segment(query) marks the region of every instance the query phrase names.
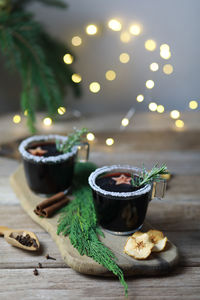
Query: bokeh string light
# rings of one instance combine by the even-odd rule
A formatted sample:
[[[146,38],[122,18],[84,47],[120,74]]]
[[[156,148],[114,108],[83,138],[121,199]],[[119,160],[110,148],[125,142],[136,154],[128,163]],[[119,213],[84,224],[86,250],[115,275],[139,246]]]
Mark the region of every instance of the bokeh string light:
[[[21,116],[20,115],[17,115],[13,116],[13,121],[15,124],[19,124],[21,121]]]
[[[112,70],[108,70],[105,75],[105,76],[108,81],[112,81],[115,80],[116,76],[116,72]]]
[[[154,62],[155,63],[151,63],[149,67],[151,71],[155,72],[159,70],[159,66],[158,63]]]
[[[112,138],[107,138],[106,141],[106,145],[108,146],[112,146],[114,143],[114,139]]]
[[[121,33],[122,27],[122,22],[115,18],[111,18],[107,24],[109,29],[113,31],[120,32],[120,39],[122,43],[129,43],[133,37],[139,36],[142,32],[142,26],[136,23],[132,23],[128,28],[123,28],[123,31]],[[174,68],[170,63],[162,65],[156,62],[152,62],[149,66],[150,71],[155,72],[161,68],[164,74],[168,75],[173,74]],[[171,51],[170,46],[166,43],[160,45],[160,57],[165,60],[171,59]],[[176,120],[174,125],[178,128],[183,128],[185,124],[183,120],[180,120],[180,113],[177,109],[170,112],[170,117]],[[135,109],[132,107],[121,121],[121,129],[125,128],[130,124],[130,120],[135,112]],[[160,104],[158,105],[154,102],[149,102],[149,110],[162,114],[165,111],[165,107]],[[152,39],[147,39],[144,44],[146,50],[151,52],[156,50],[157,46],[157,42]],[[99,30],[96,24],[90,24],[85,27],[85,33],[91,36],[97,34]],[[101,83],[94,81],[89,84],[89,89],[91,93],[98,93],[101,89]],[[78,35],[74,35],[71,40],[72,45],[75,47],[82,45],[84,37]],[[119,61],[124,64],[127,64],[130,60],[130,53],[124,52],[119,55]],[[105,73],[105,77],[108,81],[112,81],[116,79],[116,72],[113,70],[109,70]],[[63,57],[64,63],[69,64],[73,64],[74,58],[70,53],[66,53]],[[79,73],[75,73],[71,75],[71,80],[75,83],[79,83],[82,81],[82,77]],[[198,103],[195,99],[188,102],[188,107],[192,110],[198,109]],[[145,82],[145,84],[147,89],[152,89],[155,84],[154,80],[150,79]],[[52,126],[52,119],[48,117],[43,119],[43,124],[46,126]],[[139,94],[136,98],[136,102],[140,103],[144,101],[144,94]],[[21,118],[18,114],[13,117],[13,122],[17,124],[21,122]],[[65,107],[59,107],[57,111],[59,115],[63,115],[66,111]],[[115,139],[109,138],[106,140],[106,144],[109,146],[113,145]],[[94,133],[88,133],[87,139],[91,141],[95,139]],[[26,110],[23,115],[27,116],[28,112]],[[151,100],[151,96],[147,96],[145,92],[146,97]]]
[[[136,99],[138,102],[142,102],[144,100],[144,96],[141,94],[139,94],[136,98]]]
[[[43,120],[43,124],[48,127],[52,125],[52,119],[49,117],[45,117]]]
[[[146,82],[146,86],[148,89],[152,89],[154,86],[155,85],[153,80],[147,80]]]
[[[128,63],[130,59],[130,55],[127,53],[121,53],[119,57],[119,61],[124,64]]]
[[[71,77],[73,82],[76,83],[80,83],[82,80],[82,78],[80,74],[75,73],[71,75],[73,76]]]
[[[175,124],[177,128],[183,128],[184,126],[184,121],[179,119],[175,121]]]
[[[101,88],[99,83],[97,82],[92,82],[91,84],[90,82],[89,89],[92,93],[98,93],[100,91],[100,87]]]
[[[89,35],[93,35],[97,34],[98,30],[97,26],[93,24],[91,24],[87,26],[86,29],[86,33]]]
[[[58,108],[57,111],[59,115],[64,115],[66,112],[66,108],[62,106]]]
[[[132,35],[137,36],[141,33],[141,26],[138,24],[133,24],[129,27],[129,31]]]
[[[180,112],[178,110],[174,110],[170,112],[170,117],[173,119],[178,119],[180,116]]]
[[[115,19],[111,19],[110,21],[109,19],[108,26],[109,28],[114,31],[121,31],[122,27],[121,22],[119,20]]]
[[[63,59],[64,63],[68,64],[72,64],[73,60],[73,56],[69,53],[68,53],[64,55]]]
[[[193,100],[189,102],[189,108],[193,110],[198,108],[198,102],[194,100]]]
[[[88,141],[94,141],[95,137],[96,136],[92,133],[91,132],[87,133],[87,136],[86,137]]]
[[[74,36],[71,41],[73,46],[75,46],[76,47],[81,45],[82,44],[82,40],[80,36]]]
[[[151,40],[147,40],[145,43],[145,46],[146,50],[150,51],[154,51],[156,48],[156,42],[155,41],[150,39]]]

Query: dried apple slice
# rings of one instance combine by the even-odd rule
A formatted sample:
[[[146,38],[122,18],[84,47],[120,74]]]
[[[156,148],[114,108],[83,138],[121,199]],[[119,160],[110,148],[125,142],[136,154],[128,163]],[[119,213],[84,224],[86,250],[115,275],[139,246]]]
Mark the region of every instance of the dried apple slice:
[[[151,241],[154,245],[153,250],[152,248],[152,252],[158,252],[162,251],[165,247],[167,242],[167,237],[164,237],[164,235],[161,231],[155,230],[149,230],[147,233]]]
[[[134,237],[134,236],[129,237],[124,248],[124,252],[130,256],[134,257],[136,259],[145,259],[151,254],[151,250],[154,246],[154,245],[150,240],[148,234],[145,233],[140,235]]]

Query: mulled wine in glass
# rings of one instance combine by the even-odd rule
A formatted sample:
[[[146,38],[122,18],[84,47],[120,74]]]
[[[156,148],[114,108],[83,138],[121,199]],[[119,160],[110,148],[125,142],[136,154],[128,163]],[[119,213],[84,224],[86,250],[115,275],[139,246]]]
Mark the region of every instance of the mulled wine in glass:
[[[142,226],[144,222],[149,202],[152,197],[152,193],[153,183],[138,187],[135,187],[132,180],[140,174],[142,170],[136,167],[115,165],[113,166],[106,166],[95,170],[89,177],[89,183],[93,193],[93,198],[99,223],[104,229],[114,234],[121,235],[127,235],[139,230]]]
[[[42,136],[33,136],[24,140],[19,146],[19,150],[22,156],[25,174],[30,189],[36,193],[48,195],[67,190],[71,187],[73,177],[75,161],[77,160],[79,150],[82,156],[81,161],[87,160],[89,151],[89,147],[87,143],[81,143],[78,145],[73,147],[70,152],[64,153],[57,150],[56,144],[56,140],[63,142],[67,141],[67,136],[53,135],[44,135]]]

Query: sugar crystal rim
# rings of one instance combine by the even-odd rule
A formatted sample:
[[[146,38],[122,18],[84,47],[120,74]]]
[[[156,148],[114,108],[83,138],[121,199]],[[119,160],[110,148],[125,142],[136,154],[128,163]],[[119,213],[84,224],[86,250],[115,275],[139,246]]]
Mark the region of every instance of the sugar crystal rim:
[[[65,142],[68,138],[67,136],[63,136],[54,134],[49,134],[51,135],[35,135],[30,137],[26,139],[21,142],[18,149],[20,153],[24,159],[38,163],[55,163],[63,161],[77,154],[77,146],[74,146],[71,151],[66,153],[55,156],[47,156],[49,157],[39,156],[33,155],[26,150],[27,147],[30,143],[35,142],[53,140],[59,139],[61,142]]]
[[[115,170],[123,171],[124,172],[128,170],[129,171],[140,172],[143,170],[142,169],[128,165],[113,165],[109,166],[105,166],[97,169],[95,171],[91,173],[88,179],[89,184],[91,188],[97,192],[106,196],[117,197],[127,197],[138,196],[146,193],[150,191],[151,189],[151,184],[148,184],[146,185],[142,188],[138,190],[131,192],[115,192],[107,191],[101,188],[96,184],[96,180],[97,176],[98,176],[105,172],[109,172]]]

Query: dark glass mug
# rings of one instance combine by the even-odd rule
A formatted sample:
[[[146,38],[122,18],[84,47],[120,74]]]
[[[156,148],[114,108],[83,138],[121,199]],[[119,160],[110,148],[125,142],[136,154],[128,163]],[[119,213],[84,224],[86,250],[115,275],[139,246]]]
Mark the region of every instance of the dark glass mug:
[[[51,195],[61,191],[66,191],[70,189],[72,183],[74,171],[74,165],[77,160],[83,162],[88,160],[89,152],[89,143],[81,143],[76,146],[72,148],[71,152],[66,153],[62,154],[58,154],[54,156],[36,156],[28,152],[29,148],[47,145],[54,144],[56,140],[63,142],[67,140],[67,136],[55,135],[39,135],[37,136],[33,136],[22,141],[19,147],[19,151],[22,157],[24,168],[25,175],[29,188],[34,192],[38,194],[45,195]]]
[[[96,169],[89,177],[89,184],[92,190],[94,203],[99,223],[105,230],[113,234],[120,235],[128,235],[133,233],[141,229],[143,225],[146,216],[148,205],[152,198],[153,197],[158,197],[160,198],[164,196],[165,185],[164,181],[159,184],[159,188],[156,193],[156,187],[155,183],[148,184],[141,188],[134,191],[126,192],[115,192],[106,190],[97,185],[97,179],[101,176],[107,176],[118,173],[119,174],[134,174],[135,176],[139,175],[142,170],[136,167],[115,165],[113,166],[107,166],[100,168]]]

